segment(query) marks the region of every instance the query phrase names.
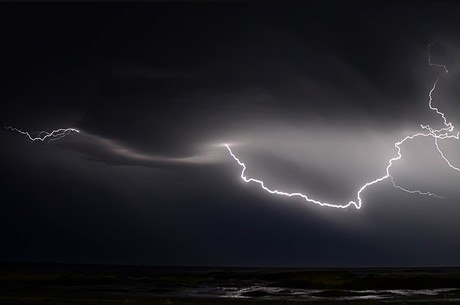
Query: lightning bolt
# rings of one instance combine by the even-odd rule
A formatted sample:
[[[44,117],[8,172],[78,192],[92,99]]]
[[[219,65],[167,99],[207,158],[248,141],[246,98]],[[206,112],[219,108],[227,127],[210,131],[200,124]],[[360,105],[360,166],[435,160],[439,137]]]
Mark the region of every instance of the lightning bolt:
[[[436,78],[428,94],[429,99],[428,104],[429,108],[442,118],[443,122],[443,127],[436,129],[431,128],[430,125],[421,125],[419,126],[427,132],[419,132],[405,137],[394,144],[396,151],[396,155],[388,161],[384,175],[374,180],[368,182],[361,186],[356,194],[356,199],[343,204],[337,204],[328,202],[324,202],[312,198],[305,194],[299,192],[289,193],[273,188],[267,187],[262,180],[254,178],[248,178],[245,173],[247,168],[245,164],[236,156],[228,144],[224,144],[229,154],[237,163],[241,169],[240,177],[244,182],[257,184],[266,192],[282,196],[293,197],[299,197],[308,202],[316,204],[320,206],[327,207],[344,209],[353,206],[357,209],[362,208],[362,199],[361,195],[368,187],[383,181],[389,179],[394,187],[407,193],[414,194],[432,196],[438,198],[445,198],[431,192],[425,192],[418,190],[410,190],[396,184],[394,178],[390,173],[390,169],[394,163],[402,158],[401,149],[401,145],[408,141],[421,137],[430,137],[434,138],[434,143],[436,148],[440,155],[451,169],[455,170],[460,172],[460,169],[452,164],[445,155],[439,146],[438,140],[449,139],[454,139],[459,140],[460,132],[454,133],[454,125],[448,121],[444,113],[437,108],[433,106],[433,93],[436,89],[436,87],[442,74],[449,72],[445,65],[432,63],[431,58],[431,48],[433,44],[427,45],[428,57],[428,63],[430,67],[442,68],[443,72]]]
[[[37,141],[41,141],[42,142],[47,141],[49,142],[61,139],[66,136],[75,133],[80,133],[80,131],[76,129],[72,128],[63,128],[50,131],[52,132],[43,131],[35,132],[31,132],[23,131],[14,127],[10,126],[5,126],[5,129],[11,130],[26,136],[26,138],[33,142]]]
[[[444,127],[440,129],[436,130],[432,129],[429,125],[421,125],[421,127],[430,131],[433,136],[435,140],[435,144],[436,148],[440,155],[450,168],[456,171],[460,172],[460,168],[453,165],[451,163],[447,158],[439,146],[438,139],[452,139],[459,140],[460,132],[453,134],[454,129],[454,125],[450,122],[448,122],[446,117],[444,113],[440,112],[438,108],[432,106],[432,100],[433,102],[432,94],[436,88],[436,86],[439,80],[439,76],[434,83],[432,88],[429,93],[429,108],[437,114],[443,119],[443,123]],[[448,70],[446,66],[441,64],[433,64],[431,61],[431,54],[430,49],[433,44],[429,44],[427,48],[428,48],[428,64],[431,66],[438,67],[443,69],[445,73],[448,73]]]

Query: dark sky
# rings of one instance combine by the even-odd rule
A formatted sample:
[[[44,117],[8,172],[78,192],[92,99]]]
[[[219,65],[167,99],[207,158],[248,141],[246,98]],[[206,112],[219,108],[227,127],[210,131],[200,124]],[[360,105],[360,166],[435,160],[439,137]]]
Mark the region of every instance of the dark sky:
[[[258,177],[277,189],[309,193],[312,197],[341,203],[354,200],[359,186],[384,174],[388,159],[395,155],[394,142],[420,129],[420,123],[441,127],[442,120],[428,109],[428,92],[441,70],[428,66],[426,45],[433,42],[432,61],[448,65],[450,74],[441,76],[433,101],[453,123],[460,123],[460,4],[452,2],[317,2],[218,2],[98,3],[0,4],[0,82],[1,116],[5,124],[29,131],[74,127],[82,132],[51,143],[32,142],[9,130],[0,131],[1,148],[0,261],[15,261],[250,266],[460,266],[460,225],[460,174],[450,169],[437,153],[431,138],[410,142],[402,147],[403,158],[391,168],[395,181],[408,188],[435,192],[448,198],[440,199],[404,193],[385,181],[370,187],[363,194],[363,208],[342,210],[321,207],[301,200],[271,195],[240,180],[240,169],[221,144],[230,143],[235,153],[247,164],[249,177]],[[446,140],[440,144],[453,164],[460,164],[460,143]]]

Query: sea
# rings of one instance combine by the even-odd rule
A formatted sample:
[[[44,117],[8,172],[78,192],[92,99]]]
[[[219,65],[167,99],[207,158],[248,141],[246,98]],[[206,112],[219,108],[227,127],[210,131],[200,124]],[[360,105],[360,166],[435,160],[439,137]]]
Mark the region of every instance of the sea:
[[[267,268],[193,267],[110,265],[55,264],[0,263],[0,304],[243,304],[295,304],[302,303],[325,304],[460,304],[460,268]]]

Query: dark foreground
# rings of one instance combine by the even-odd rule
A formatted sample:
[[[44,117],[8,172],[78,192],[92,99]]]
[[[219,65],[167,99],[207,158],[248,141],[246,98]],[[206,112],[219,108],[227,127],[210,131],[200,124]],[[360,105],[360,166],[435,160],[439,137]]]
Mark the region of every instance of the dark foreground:
[[[213,268],[126,266],[25,264],[0,264],[0,304],[268,304],[296,304],[303,302],[322,304],[460,304],[460,268],[372,269],[276,269],[254,268]]]

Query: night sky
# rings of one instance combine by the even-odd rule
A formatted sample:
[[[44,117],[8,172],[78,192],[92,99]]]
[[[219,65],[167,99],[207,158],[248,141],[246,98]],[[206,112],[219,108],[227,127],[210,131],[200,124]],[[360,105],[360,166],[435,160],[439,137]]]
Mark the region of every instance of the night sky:
[[[222,145],[226,142],[248,167],[247,176],[261,178],[268,185],[291,192],[300,191],[318,199],[344,203],[355,199],[356,192],[365,182],[384,175],[387,161],[396,154],[393,144],[404,136],[419,131],[422,123],[441,128],[442,120],[428,109],[428,93],[441,69],[427,65],[427,45],[433,42],[432,61],[447,65],[450,74],[441,76],[433,101],[455,125],[460,125],[460,3],[448,2],[314,2],[221,2],[95,3],[0,4],[0,99],[2,123],[29,131],[74,127],[82,132],[51,143],[33,142],[10,130],[0,130],[0,195],[0,261],[237,266],[460,266],[460,174],[450,169],[436,151],[432,138],[421,139],[402,145],[403,158],[392,167],[392,177],[403,187],[434,192],[447,198],[442,199],[405,193],[394,188],[388,180],[369,187],[363,194],[363,208],[328,209],[299,199],[271,195],[240,179],[240,169]],[[439,143],[453,164],[460,165],[460,142],[449,140]]]

